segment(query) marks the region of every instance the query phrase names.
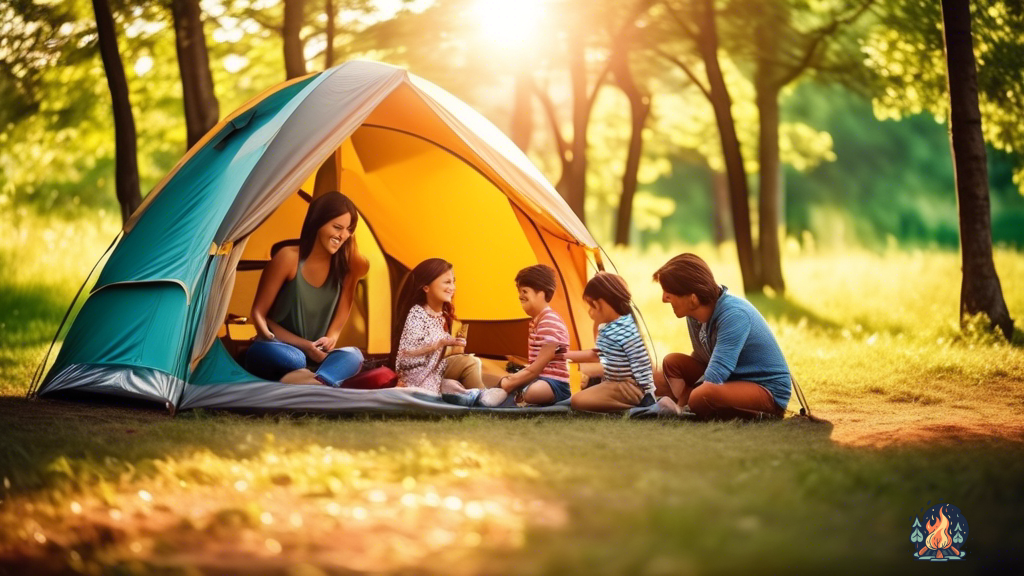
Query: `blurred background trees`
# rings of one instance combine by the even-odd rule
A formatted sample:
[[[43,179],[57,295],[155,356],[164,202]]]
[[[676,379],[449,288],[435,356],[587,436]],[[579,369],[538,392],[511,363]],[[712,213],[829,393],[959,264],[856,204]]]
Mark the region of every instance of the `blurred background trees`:
[[[771,0],[143,0],[105,0],[124,73],[124,85],[118,88],[112,60],[100,58],[108,35],[91,1],[0,0],[0,209],[16,218],[19,211],[60,211],[76,216],[128,209],[121,183],[131,180],[126,163],[137,162],[138,186],[143,196],[218,119],[272,84],[359,57],[401,65],[449,90],[485,114],[529,154],[601,242],[638,246],[713,243],[737,253],[746,292],[783,293],[786,250],[853,246],[958,249],[961,238],[948,126],[950,106],[940,4],[926,0]],[[1024,109],[1024,1],[986,0],[971,5],[981,130],[986,148],[992,243],[1024,246],[1024,132],[1018,123]],[[126,109],[137,133],[137,150],[131,152],[124,123]]]

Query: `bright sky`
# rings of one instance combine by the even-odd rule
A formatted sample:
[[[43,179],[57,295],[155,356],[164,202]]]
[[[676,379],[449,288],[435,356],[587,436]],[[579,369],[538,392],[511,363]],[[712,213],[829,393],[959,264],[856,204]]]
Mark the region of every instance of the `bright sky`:
[[[479,31],[481,38],[495,50],[519,53],[529,49],[538,40],[537,31],[546,11],[546,0],[478,0],[472,12],[473,16],[479,23]]]
[[[520,58],[540,40],[538,32],[547,12],[547,0],[477,0],[467,15],[472,20],[471,25],[477,32],[477,40],[492,52]],[[374,10],[368,12],[342,9],[338,12],[339,24],[344,27],[362,28],[394,17],[401,11],[421,12],[433,4],[435,0],[372,0]],[[211,31],[215,42],[237,42],[245,32],[253,33],[260,27],[249,19],[242,21],[225,15],[224,0],[201,0],[202,9],[218,19],[219,25]],[[135,19],[126,30],[129,37],[157,32],[165,23]],[[223,63],[230,73],[239,70],[249,62],[243,55],[230,55]],[[137,76],[143,76],[151,70],[154,62],[150,56],[144,54],[134,64]],[[253,8],[266,9],[277,4],[282,0],[240,0]],[[307,57],[319,53],[323,43],[323,38],[312,38],[306,47]]]

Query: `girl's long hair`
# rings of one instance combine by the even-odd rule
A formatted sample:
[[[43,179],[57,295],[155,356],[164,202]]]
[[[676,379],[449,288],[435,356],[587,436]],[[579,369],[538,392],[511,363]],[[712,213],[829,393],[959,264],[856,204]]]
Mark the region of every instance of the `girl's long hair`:
[[[616,313],[623,315],[631,313],[631,294],[622,276],[602,271],[595,274],[587,283],[584,288],[583,297],[592,300],[603,299]]]
[[[398,301],[399,303],[392,327],[392,339],[391,352],[389,356],[389,365],[394,369],[401,337],[408,316],[413,306],[418,305],[425,305],[427,300],[424,288],[429,285],[439,277],[453,269],[453,264],[439,258],[430,258],[417,265],[410,273],[401,290]],[[446,329],[449,333],[456,319],[454,303],[444,302],[442,312]]]
[[[318,231],[327,223],[345,214],[350,214],[351,222],[349,226],[350,236],[333,256],[331,260],[329,277],[333,277],[340,285],[350,270],[350,262],[355,250],[354,233],[359,219],[355,205],[348,197],[336,191],[330,191],[313,200],[310,204],[301,229],[299,244],[299,260],[305,260],[311,253],[317,240]]]

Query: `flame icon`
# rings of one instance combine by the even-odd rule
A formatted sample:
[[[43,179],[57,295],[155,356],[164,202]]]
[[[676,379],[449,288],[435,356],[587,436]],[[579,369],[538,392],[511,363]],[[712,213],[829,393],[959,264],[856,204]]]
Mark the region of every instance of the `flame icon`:
[[[915,518],[913,529],[910,539],[915,545],[916,552],[915,557],[925,560],[941,561],[961,559],[965,554],[958,549],[964,542],[964,532],[961,527],[961,522],[966,522],[957,507],[946,504],[942,504],[932,508],[926,516],[928,520],[924,528],[927,534],[922,534],[920,522]],[[957,519],[956,530],[952,530],[952,519]]]
[[[952,544],[952,540],[949,534],[949,520],[944,513],[944,508],[939,508],[939,518],[935,522],[929,521],[926,525],[926,529],[929,533],[925,540],[926,547],[930,549],[940,551],[948,547]]]

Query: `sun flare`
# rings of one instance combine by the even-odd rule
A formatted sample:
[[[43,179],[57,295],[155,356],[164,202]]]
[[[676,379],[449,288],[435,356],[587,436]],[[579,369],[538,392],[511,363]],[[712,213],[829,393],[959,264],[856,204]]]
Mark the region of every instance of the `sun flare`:
[[[473,15],[478,24],[479,33],[483,40],[496,50],[521,52],[530,48],[538,38],[537,30],[545,15],[545,0],[478,0],[473,10]]]

